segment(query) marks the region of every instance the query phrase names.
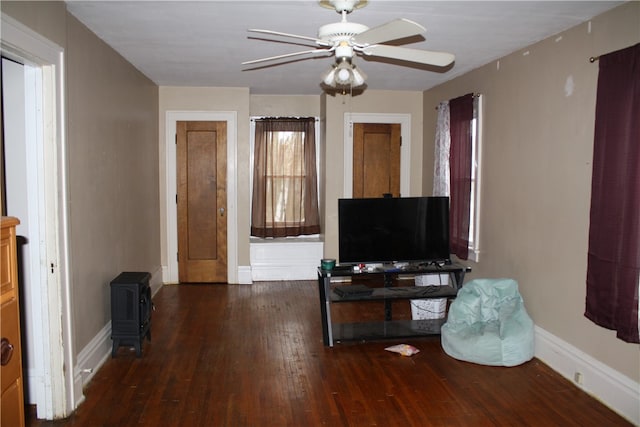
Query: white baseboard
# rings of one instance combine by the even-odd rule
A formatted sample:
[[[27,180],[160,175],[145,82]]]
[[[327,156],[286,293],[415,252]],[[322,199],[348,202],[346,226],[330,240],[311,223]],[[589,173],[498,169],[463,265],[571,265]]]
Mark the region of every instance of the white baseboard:
[[[250,266],[238,266],[237,273],[237,284],[252,284],[252,275]],[[160,279],[168,277],[168,268],[164,265],[161,270],[162,271],[162,275]],[[162,285],[177,284],[172,282],[161,282],[158,286],[158,291]],[[152,284],[152,293],[155,294],[154,288]]]
[[[541,328],[535,326],[535,356],[557,372],[628,420],[636,425],[640,425],[640,384],[607,366],[578,349]]]
[[[149,285],[150,285],[152,298],[159,290],[160,290],[163,284],[163,269],[162,267],[158,267],[155,271],[151,272],[151,277]]]
[[[237,284],[252,284],[252,275],[250,266],[238,266],[237,273]],[[168,269],[165,265],[162,270],[162,275],[159,280],[162,280],[162,278],[168,277]],[[162,285],[176,284],[178,283],[165,282],[167,283],[159,283],[158,291]],[[155,292],[152,293],[155,294]]]
[[[237,276],[238,280],[238,284],[252,284],[252,276],[251,267],[249,266],[239,266],[238,268],[238,272]]]
[[[250,249],[251,275],[253,281],[303,280],[317,280],[317,268],[323,256],[323,241],[289,241],[275,240],[262,242],[250,242]]]
[[[281,265],[265,265],[254,267],[252,269],[252,281],[276,281],[299,280],[313,280],[317,279],[317,266],[314,268],[310,267],[279,264]]]
[[[175,283],[171,280],[169,279],[170,277],[169,268],[167,265],[163,265],[161,269],[162,273],[162,280],[163,284],[177,284],[177,280]]]
[[[102,328],[102,329],[79,353],[76,360],[76,365],[74,368],[74,386],[78,399],[74,404],[75,409],[84,399],[83,389],[93,377],[97,371],[106,361],[110,355],[111,351],[111,321]]]

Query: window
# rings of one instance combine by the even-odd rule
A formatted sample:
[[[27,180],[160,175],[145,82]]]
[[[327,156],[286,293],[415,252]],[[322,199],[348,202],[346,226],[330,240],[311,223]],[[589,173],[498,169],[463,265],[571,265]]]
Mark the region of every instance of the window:
[[[471,171],[470,208],[469,237],[469,258],[477,262],[478,261],[479,249],[478,243],[479,237],[480,199],[480,181],[481,123],[480,119],[482,111],[482,95],[478,95],[474,96],[473,113],[473,118],[471,124],[472,152]]]
[[[469,259],[477,262],[479,258],[479,223],[480,201],[481,130],[482,100],[481,95],[468,94],[464,96],[440,103],[438,107],[438,120],[436,135],[433,194],[437,196],[449,196],[451,200],[450,217],[450,228],[452,252],[461,259]]]
[[[251,235],[258,237],[283,237],[316,234],[320,233],[317,188],[316,139],[315,118],[261,118],[253,120],[254,136],[252,194]]]

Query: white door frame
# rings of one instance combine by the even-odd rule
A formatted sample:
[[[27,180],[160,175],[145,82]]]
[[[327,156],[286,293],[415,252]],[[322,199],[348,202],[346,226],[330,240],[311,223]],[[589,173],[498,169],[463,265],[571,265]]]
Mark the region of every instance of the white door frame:
[[[27,176],[38,183],[38,194],[34,196],[38,212],[31,216],[37,219],[39,229],[43,231],[39,244],[43,248],[40,262],[44,262],[43,274],[39,284],[32,284],[35,292],[39,292],[40,307],[34,307],[40,314],[42,321],[36,328],[43,344],[42,363],[37,363],[43,367],[43,383],[39,389],[37,406],[39,418],[55,419],[69,416],[83,397],[81,388],[74,385],[73,359],[74,355],[72,317],[70,313],[71,303],[69,254],[68,245],[67,174],[65,128],[64,49],[8,16],[1,15],[2,29],[0,43],[3,55],[31,65],[39,69],[38,75],[41,80],[38,96],[32,94],[35,99],[26,100],[39,109],[38,119],[41,125],[41,132],[27,132],[27,145],[34,155],[42,160],[42,170],[38,172],[38,164],[27,164]]]
[[[167,267],[163,274],[163,283],[178,283],[178,260],[176,255],[178,251],[177,211],[176,132],[176,121],[227,121],[227,253],[227,283],[238,283],[237,230],[237,141],[237,112],[233,111],[166,111],[165,120],[166,188],[166,225],[167,241],[165,259],[167,259]]]
[[[48,318],[43,318],[42,306],[47,294],[47,289],[41,286],[47,276],[45,238],[42,226],[40,207],[44,205],[44,177],[40,171],[44,171],[42,127],[42,68],[2,57],[3,108],[5,175],[7,185],[5,194],[7,215],[17,217],[21,222],[16,228],[21,256],[17,259],[21,264],[20,286],[21,290],[21,317],[24,321],[21,326],[23,334],[22,346],[24,358],[23,365],[23,380],[28,394],[25,398],[25,403],[38,405],[38,412],[43,413],[44,404],[42,397],[49,379],[44,376],[48,347]]]
[[[411,158],[411,114],[363,113],[351,113],[347,112],[344,115],[344,181],[343,193],[345,198],[351,198],[353,189],[353,123],[378,123],[401,124],[401,131],[400,176],[400,195],[407,198],[410,194]]]

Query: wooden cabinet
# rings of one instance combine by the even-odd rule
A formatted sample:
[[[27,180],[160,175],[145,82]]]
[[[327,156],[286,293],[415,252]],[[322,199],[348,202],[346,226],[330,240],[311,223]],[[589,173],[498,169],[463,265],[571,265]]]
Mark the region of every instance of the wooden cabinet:
[[[1,388],[0,409],[0,426],[25,426],[22,364],[22,355],[20,339],[20,322],[18,296],[16,237],[16,226],[20,222],[14,217],[2,217],[1,224],[0,267],[0,318],[1,360],[0,375]]]

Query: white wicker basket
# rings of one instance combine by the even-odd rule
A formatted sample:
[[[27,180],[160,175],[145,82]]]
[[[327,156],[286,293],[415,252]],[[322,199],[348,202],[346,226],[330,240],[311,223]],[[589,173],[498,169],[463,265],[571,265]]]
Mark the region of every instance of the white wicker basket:
[[[413,320],[441,319],[446,315],[447,298],[437,298],[435,299],[430,299],[410,300],[412,317]],[[415,275],[415,286],[449,286],[449,274],[430,274],[426,275]]]

